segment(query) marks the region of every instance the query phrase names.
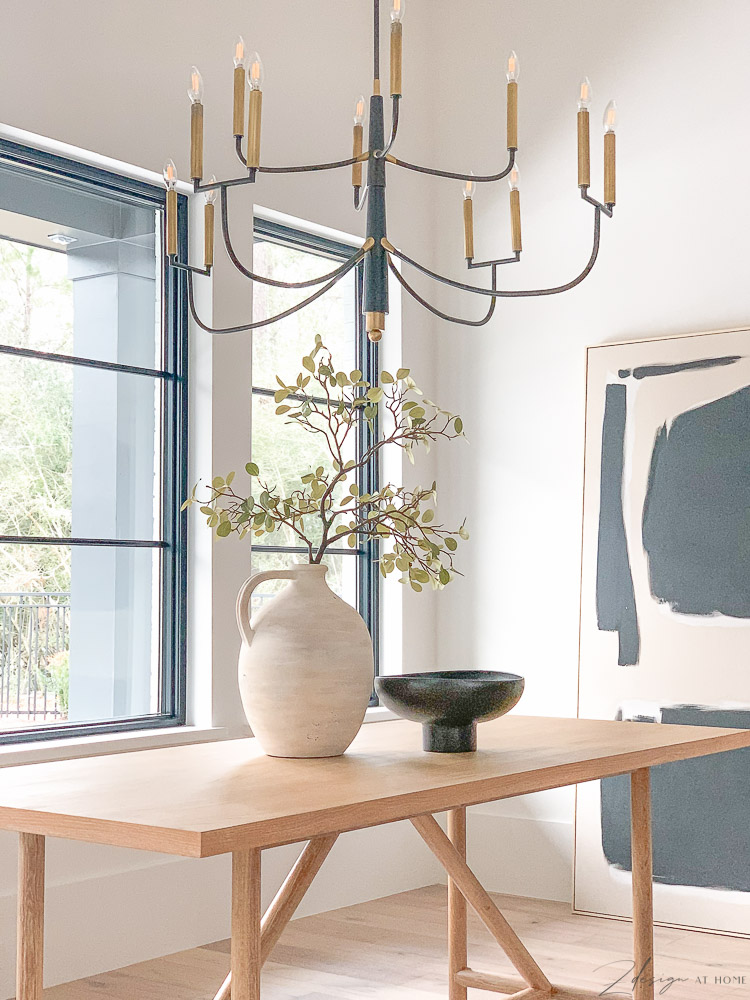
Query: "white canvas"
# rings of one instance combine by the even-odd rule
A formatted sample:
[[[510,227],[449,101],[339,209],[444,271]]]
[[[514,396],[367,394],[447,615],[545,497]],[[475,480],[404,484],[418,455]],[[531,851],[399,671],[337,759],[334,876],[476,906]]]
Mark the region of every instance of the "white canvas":
[[[750,503],[743,461],[750,467],[748,405],[750,401],[750,331],[744,330],[593,347],[588,350],[580,640],[579,715],[586,718],[660,718],[664,706],[670,716],[722,719],[724,711],[750,708],[750,618],[743,595],[748,585],[744,569],[750,538]],[[738,816],[750,815],[750,794],[741,768],[717,758],[713,771],[682,770],[680,779],[655,774],[655,817],[661,795],[661,843],[655,826],[655,918],[661,922],[750,935],[750,890],[726,887],[742,874],[735,868],[747,854],[750,830],[738,830]],[[603,847],[601,787],[599,781],[578,787],[574,905],[577,910],[617,916],[631,916],[631,872],[611,861],[628,820],[622,818],[623,784],[607,786],[606,821],[609,860]],[[625,404],[622,474],[622,518],[634,605],[629,607],[627,576],[620,589],[619,561],[600,552],[609,547],[622,557],[609,502],[600,525],[603,462],[606,497],[612,497],[613,423],[610,418],[603,457],[603,425],[607,398],[612,412]],[[692,847],[715,860],[708,873],[695,873]],[[619,609],[626,624],[622,632],[608,630]],[[700,713],[676,707],[701,706]],[[720,711],[718,716],[701,711],[705,707]],[[680,884],[704,880],[713,884]]]

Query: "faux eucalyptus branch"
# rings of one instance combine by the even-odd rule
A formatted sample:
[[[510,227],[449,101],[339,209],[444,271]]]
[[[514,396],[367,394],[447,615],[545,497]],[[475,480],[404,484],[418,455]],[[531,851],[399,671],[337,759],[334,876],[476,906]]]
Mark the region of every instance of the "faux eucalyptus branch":
[[[358,483],[362,471],[388,446],[400,447],[414,464],[414,450],[438,440],[464,437],[462,419],[425,399],[406,368],[399,369],[395,376],[383,370],[377,385],[364,378],[361,371],[339,372],[319,335],[313,351],[302,359],[302,369],[291,383],[277,377],[276,414],[310,434],[322,435],[331,458],[330,470],[322,466],[301,473],[300,486],[284,496],[277,486],[266,481],[257,465],[250,461],[244,469],[258,485],[251,495],[236,491],[234,471],[213,480],[203,501],[196,496],[197,486],[182,508],[197,504],[219,538],[237,532],[242,539],[250,532],[256,538],[271,535],[285,527],[297,535],[308,551],[310,563],[320,563],[328,549],[345,544],[354,549],[364,538],[391,544],[378,560],[383,577],[399,570],[401,579],[419,593],[428,582],[437,590],[448,584],[455,573],[454,556],[460,540],[469,538],[464,522],[456,531],[435,522],[436,482],[428,488],[387,485],[372,493],[361,492]],[[346,459],[362,429],[367,428],[367,443],[359,460]]]

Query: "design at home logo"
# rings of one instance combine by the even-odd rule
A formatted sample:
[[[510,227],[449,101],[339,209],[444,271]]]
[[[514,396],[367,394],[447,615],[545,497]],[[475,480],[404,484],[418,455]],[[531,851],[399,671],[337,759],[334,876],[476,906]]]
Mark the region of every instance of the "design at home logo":
[[[627,959],[622,959],[611,962],[599,967],[595,971],[609,970],[617,976],[603,988],[598,995],[602,997],[622,997],[631,998],[637,985],[653,986],[655,994],[660,997],[668,993],[676,983],[693,982],[700,985],[720,985],[731,987],[750,985],[750,975],[734,975],[727,973],[713,973],[691,977],[665,975],[655,976],[651,958],[640,969],[636,969],[635,963]]]

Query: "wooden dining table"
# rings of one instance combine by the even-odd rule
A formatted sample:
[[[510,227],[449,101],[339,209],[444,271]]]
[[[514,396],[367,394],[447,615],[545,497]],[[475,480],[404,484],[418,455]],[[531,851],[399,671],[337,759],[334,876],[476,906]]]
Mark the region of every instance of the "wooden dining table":
[[[510,716],[480,726],[478,752],[462,754],[423,753],[419,727],[402,721],[366,725],[343,757],[319,759],[282,759],[265,756],[255,739],[239,739],[0,768],[0,828],[19,833],[17,1000],[40,1000],[43,986],[45,838],[54,837],[197,858],[232,853],[231,969],[215,1000],[260,1000],[262,967],[335,843],[342,833],[409,819],[448,876],[447,981],[448,1000],[466,1000],[467,987],[479,988],[521,1000],[590,1000],[599,994],[548,979],[467,864],[466,810],[469,806],[622,774],[630,774],[635,1000],[653,1000],[654,978],[650,767],[750,746],[750,731],[630,722]],[[510,976],[472,969],[468,960],[467,905],[476,911],[519,975]],[[261,853],[270,847],[305,842],[304,849],[265,914],[261,913]],[[447,833],[434,817],[447,811]]]

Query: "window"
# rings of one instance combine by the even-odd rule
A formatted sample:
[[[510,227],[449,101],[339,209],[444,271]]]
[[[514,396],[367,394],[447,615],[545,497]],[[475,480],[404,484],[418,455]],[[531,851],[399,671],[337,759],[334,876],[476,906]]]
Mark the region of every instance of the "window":
[[[330,459],[315,438],[275,416],[274,392],[278,388],[276,374],[291,379],[300,369],[302,356],[310,353],[317,333],[331,352],[337,369],[349,371],[359,368],[369,380],[377,371],[377,348],[367,339],[361,308],[363,269],[361,263],[320,299],[307,308],[253,335],[253,378],[252,455],[265,477],[291,491],[310,467],[330,467]],[[297,282],[326,272],[325,259],[342,260],[352,256],[353,247],[258,219],[255,223],[254,267],[259,273],[278,280]],[[327,580],[332,589],[361,613],[373,639],[377,671],[379,624],[379,581],[377,544],[363,541],[357,549],[332,549],[323,560],[329,568]],[[290,529],[277,532],[278,544],[253,544],[252,572],[284,567],[306,557],[306,549],[297,545]],[[258,284],[254,285],[254,318],[272,316],[299,300],[299,293]],[[375,462],[363,470],[358,486],[363,493],[377,490],[378,470]],[[271,581],[254,591],[253,603],[255,611],[285,584]],[[363,454],[369,444],[365,438],[356,442],[356,456]]]
[[[0,150],[0,743],[184,723],[185,517],[178,511],[186,490],[186,325],[183,292],[165,267],[161,241],[165,190],[2,140]],[[184,250],[186,199],[180,198],[180,234]]]

